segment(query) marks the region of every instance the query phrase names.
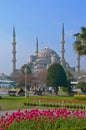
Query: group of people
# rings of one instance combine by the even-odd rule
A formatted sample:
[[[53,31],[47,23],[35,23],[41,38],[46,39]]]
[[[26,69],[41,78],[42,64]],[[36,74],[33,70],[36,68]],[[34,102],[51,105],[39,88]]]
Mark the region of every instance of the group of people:
[[[34,95],[38,94],[36,95],[42,95],[46,93],[47,92],[50,94],[52,94],[53,90],[52,91],[52,87],[48,87],[46,88],[41,86],[37,86],[34,91]]]

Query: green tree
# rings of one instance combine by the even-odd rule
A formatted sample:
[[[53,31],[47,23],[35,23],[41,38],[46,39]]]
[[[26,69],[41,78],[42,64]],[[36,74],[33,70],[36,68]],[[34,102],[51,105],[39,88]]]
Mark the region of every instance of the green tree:
[[[72,73],[70,73],[72,72],[66,69],[65,72],[66,72],[67,80],[70,80],[70,82],[73,81],[75,81],[75,79]]]
[[[78,82],[78,84],[76,85],[76,89],[77,88],[81,89],[82,93],[86,93],[86,82],[82,81]]]
[[[31,68],[28,64],[24,64],[23,67],[22,65],[20,69],[23,74],[25,73],[25,67],[27,70],[27,74],[32,74]]]
[[[78,33],[74,34],[74,36],[76,39],[73,45],[74,49],[80,56],[85,55],[86,55],[86,27],[81,27],[81,29],[80,33]]]
[[[20,71],[20,75],[18,77],[17,86],[25,86],[25,74],[26,76],[28,89],[30,85],[32,80],[33,80],[32,72],[30,66],[27,64],[23,64],[25,65],[21,66]],[[25,72],[25,67],[26,69],[26,75]]]
[[[57,95],[58,93],[58,88],[59,86],[63,86],[67,87],[67,81],[66,74],[63,68],[60,64],[56,63],[52,64],[48,69],[46,79],[46,85],[47,87],[51,86],[54,87],[54,90]]]
[[[23,74],[21,74],[18,78],[17,86],[25,86],[25,75]],[[33,76],[29,74],[26,75],[27,88],[29,88],[31,83],[33,79]]]
[[[78,33],[74,34],[75,39],[76,38],[73,44],[73,47],[74,49],[77,54],[77,67],[78,67],[76,71],[79,72],[80,68],[80,56],[86,55],[86,27],[81,27],[81,31]]]
[[[27,75],[26,73],[27,77],[26,75],[27,81],[27,85],[28,87],[33,79],[31,68],[28,64],[24,64],[24,65],[20,67],[20,69],[15,72],[14,71],[11,75],[11,79],[15,81],[16,83],[16,87],[23,86],[25,86],[25,67],[27,70]]]
[[[86,82],[82,81],[80,81],[76,86],[76,88],[83,88],[81,87],[86,88]]]

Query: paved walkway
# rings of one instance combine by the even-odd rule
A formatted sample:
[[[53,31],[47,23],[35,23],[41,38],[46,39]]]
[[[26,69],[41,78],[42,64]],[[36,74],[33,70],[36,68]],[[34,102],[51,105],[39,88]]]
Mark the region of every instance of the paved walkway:
[[[5,115],[7,111],[10,115],[12,112],[15,112],[19,109],[15,110],[3,110],[5,111],[1,110],[0,111],[0,116],[3,115]],[[24,111],[26,109],[21,109],[21,111]]]
[[[6,110],[4,111],[0,111],[0,116],[2,115],[6,115],[5,114],[7,111],[10,115],[13,111],[14,112],[18,110]]]

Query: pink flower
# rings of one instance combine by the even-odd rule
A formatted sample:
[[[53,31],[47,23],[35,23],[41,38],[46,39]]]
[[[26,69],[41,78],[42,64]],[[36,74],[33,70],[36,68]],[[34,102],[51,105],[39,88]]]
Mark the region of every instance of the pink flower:
[[[5,115],[8,116],[8,112],[6,112]]]

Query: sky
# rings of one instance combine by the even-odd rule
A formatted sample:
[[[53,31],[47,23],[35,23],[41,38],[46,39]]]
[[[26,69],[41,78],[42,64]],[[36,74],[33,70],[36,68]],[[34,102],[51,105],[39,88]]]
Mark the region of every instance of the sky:
[[[15,26],[16,38],[16,52],[17,50],[16,57],[17,61],[16,63],[16,67],[18,70],[21,66],[29,61],[29,56],[35,54],[36,42],[36,37],[38,37],[39,46],[39,50],[44,49],[47,43],[49,47],[49,48],[54,50],[60,56],[61,41],[61,37],[62,25],[64,22],[65,38],[65,59],[70,65],[72,67],[76,66],[76,54],[74,50],[73,49],[73,43],[76,39],[72,35],[80,31],[81,26],[86,26],[86,0],[0,0],[0,73],[4,73],[5,74],[10,75],[12,71],[12,40],[13,26]],[[82,56],[81,59],[81,69],[82,71],[86,71],[86,56]]]

